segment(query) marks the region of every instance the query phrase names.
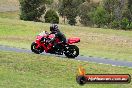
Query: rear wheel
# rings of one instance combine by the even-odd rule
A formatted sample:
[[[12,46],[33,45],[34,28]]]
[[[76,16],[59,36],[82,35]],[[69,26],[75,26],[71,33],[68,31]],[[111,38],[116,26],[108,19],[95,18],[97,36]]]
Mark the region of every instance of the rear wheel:
[[[69,45],[66,50],[65,53],[65,55],[69,58],[74,58],[78,56],[79,54],[79,48],[75,45]]]
[[[36,49],[37,43],[34,42],[31,44],[31,48],[32,52],[37,53],[35,54],[39,54],[43,52],[43,49],[41,47]]]

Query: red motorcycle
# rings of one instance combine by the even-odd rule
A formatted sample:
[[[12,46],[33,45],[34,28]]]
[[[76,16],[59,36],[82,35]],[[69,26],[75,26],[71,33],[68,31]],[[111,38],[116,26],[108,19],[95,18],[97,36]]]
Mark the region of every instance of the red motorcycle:
[[[55,36],[54,34],[50,34],[47,32],[43,32],[41,33],[36,37],[36,41],[31,44],[31,48],[32,52],[35,52],[33,53],[39,54],[43,52],[54,54],[63,55],[64,53],[66,57],[67,56],[69,58],[74,58],[78,56],[79,54],[79,48],[75,45],[73,44],[80,42],[80,38],[70,38],[66,40],[68,41],[64,44],[58,42],[60,42],[59,39],[55,38],[55,41],[54,41],[57,45],[58,46],[57,49],[54,49],[54,44],[50,42]]]

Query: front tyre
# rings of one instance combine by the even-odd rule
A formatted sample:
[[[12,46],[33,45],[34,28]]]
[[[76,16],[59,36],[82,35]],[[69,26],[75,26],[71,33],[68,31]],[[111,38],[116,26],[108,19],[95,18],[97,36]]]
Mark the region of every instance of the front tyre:
[[[69,45],[66,50],[65,53],[65,55],[69,58],[74,58],[78,56],[79,54],[79,48],[75,45]]]
[[[42,49],[36,49],[37,43],[33,42],[31,45],[31,51],[37,54],[38,54],[42,53]]]

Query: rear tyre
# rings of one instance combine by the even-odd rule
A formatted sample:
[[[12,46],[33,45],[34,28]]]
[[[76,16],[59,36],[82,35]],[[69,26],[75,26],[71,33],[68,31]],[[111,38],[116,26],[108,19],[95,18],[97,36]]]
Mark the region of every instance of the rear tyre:
[[[40,48],[36,49],[37,43],[33,42],[31,45],[31,51],[37,54],[39,54],[43,52],[42,48]]]
[[[79,48],[75,45],[69,45],[64,54],[69,58],[74,58],[78,56],[79,54]]]

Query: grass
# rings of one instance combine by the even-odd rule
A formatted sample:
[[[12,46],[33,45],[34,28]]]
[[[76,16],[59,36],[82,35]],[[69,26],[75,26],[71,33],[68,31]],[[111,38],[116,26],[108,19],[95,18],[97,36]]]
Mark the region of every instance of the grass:
[[[109,58],[117,60],[132,61],[132,31],[115,30],[109,29],[94,28],[84,27],[75,26],[59,25],[61,31],[66,34],[67,38],[70,37],[79,37],[81,38],[81,42],[78,44],[77,44],[80,49],[80,55],[94,56],[99,57]],[[48,32],[50,24],[33,22],[16,20],[6,19],[0,18],[0,45],[7,45],[21,48],[25,48],[30,49],[30,46],[33,41],[34,41],[37,34],[45,30],[47,30]]]
[[[0,0],[0,5],[8,5],[6,6],[11,5],[18,5],[19,4],[19,0]]]
[[[81,65],[86,69],[87,73],[92,74],[129,74],[127,73],[131,74],[132,72],[131,68],[123,67],[116,67],[109,65],[98,64],[85,62],[73,60],[71,59],[57,57],[40,55],[32,54],[19,53],[9,52],[0,52],[0,78],[0,87],[3,88],[46,88],[81,88],[79,87],[86,88],[132,88],[132,83],[128,84],[89,84],[82,86],[78,85],[75,80],[75,77],[77,73],[77,68]]]
[[[15,12],[0,12],[0,18],[4,18],[15,19],[19,19],[19,12],[17,11],[13,11]]]

